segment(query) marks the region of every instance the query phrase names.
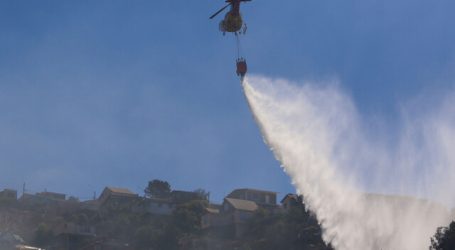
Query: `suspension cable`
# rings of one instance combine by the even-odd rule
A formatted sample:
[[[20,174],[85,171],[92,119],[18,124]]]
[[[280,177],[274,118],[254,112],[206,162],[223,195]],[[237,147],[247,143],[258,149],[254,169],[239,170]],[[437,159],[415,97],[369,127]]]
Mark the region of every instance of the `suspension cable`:
[[[237,52],[237,59],[241,58],[240,57],[240,41],[239,34],[235,33],[236,38]]]
[[[243,54],[242,52],[242,48],[240,40],[240,34],[236,33],[235,36],[236,36],[237,50],[237,57],[240,58],[241,58],[242,54]]]

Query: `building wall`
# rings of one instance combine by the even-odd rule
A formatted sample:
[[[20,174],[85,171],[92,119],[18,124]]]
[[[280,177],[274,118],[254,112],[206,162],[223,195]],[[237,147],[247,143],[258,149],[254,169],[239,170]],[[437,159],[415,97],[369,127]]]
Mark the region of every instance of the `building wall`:
[[[282,202],[282,206],[284,210],[284,211],[288,211],[293,208],[296,207],[301,207],[302,205],[303,204],[299,202],[301,201],[296,200],[296,197],[288,196]]]
[[[117,196],[113,195],[104,200],[100,207],[107,209],[130,209],[135,205],[138,200],[138,197],[131,197]]]
[[[17,200],[17,192],[16,190],[8,189],[4,189],[4,190],[0,192],[0,198],[5,199]]]
[[[257,190],[243,189],[238,189],[231,192],[228,196],[228,198],[231,198],[240,199],[253,201],[260,205],[276,205],[276,193],[264,191]]]
[[[100,196],[98,200],[100,205],[100,208],[109,209],[124,209],[126,208],[131,209],[140,199],[137,195],[133,194],[129,194],[113,192],[108,188],[105,188]]]

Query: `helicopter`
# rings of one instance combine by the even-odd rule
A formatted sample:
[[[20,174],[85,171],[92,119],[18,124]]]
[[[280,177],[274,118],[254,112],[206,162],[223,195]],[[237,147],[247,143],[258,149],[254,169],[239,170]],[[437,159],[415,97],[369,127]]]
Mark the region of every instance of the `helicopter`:
[[[248,2],[252,0],[226,0],[227,5],[222,8],[210,17],[209,19],[212,19],[219,14],[224,11],[227,7],[231,7],[229,11],[226,14],[224,18],[220,23],[219,26],[220,31],[222,31],[224,35],[227,32],[235,33],[236,35],[239,33],[245,33],[246,31],[246,25],[244,25],[240,12],[240,6],[241,2]]]

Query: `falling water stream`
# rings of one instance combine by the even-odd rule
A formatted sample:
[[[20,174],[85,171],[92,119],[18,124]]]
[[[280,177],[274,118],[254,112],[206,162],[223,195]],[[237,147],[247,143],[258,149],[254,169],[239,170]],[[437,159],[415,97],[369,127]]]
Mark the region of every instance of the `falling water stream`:
[[[366,118],[360,115],[350,97],[344,93],[336,83],[295,83],[282,79],[270,79],[259,75],[246,78],[242,84],[249,105],[266,143],[291,179],[298,193],[302,194],[307,207],[315,214],[323,230],[323,240],[338,250],[413,250],[428,249],[431,237],[439,226],[447,226],[450,221],[449,207],[453,204],[455,185],[455,134],[455,103],[453,95],[445,97],[429,111],[424,113],[403,111],[401,122],[393,136],[384,129],[368,129]]]

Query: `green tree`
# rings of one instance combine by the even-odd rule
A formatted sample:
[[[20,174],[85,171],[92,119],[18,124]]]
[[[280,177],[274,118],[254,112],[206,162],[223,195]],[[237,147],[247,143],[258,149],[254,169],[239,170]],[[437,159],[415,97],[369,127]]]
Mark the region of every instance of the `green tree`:
[[[431,239],[431,243],[430,250],[451,250],[455,249],[455,221],[452,221],[449,226],[450,227],[439,227],[437,230],[435,234]]]
[[[203,189],[199,188],[194,191],[193,192],[197,194],[198,197],[202,200],[209,200],[210,194],[211,193]]]
[[[149,181],[147,186],[144,191],[146,196],[148,197],[161,198],[165,198],[169,197],[171,192],[171,188],[170,184],[166,181],[155,179],[156,180]]]
[[[173,212],[172,216],[173,220],[173,223],[180,232],[187,234],[196,234],[200,232],[201,226],[201,217],[205,214],[205,209],[208,205],[207,201],[195,200],[181,205],[176,208]]]

